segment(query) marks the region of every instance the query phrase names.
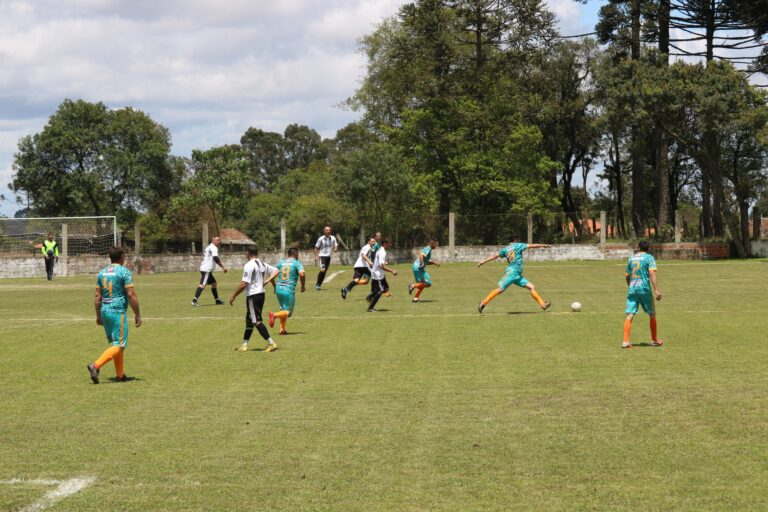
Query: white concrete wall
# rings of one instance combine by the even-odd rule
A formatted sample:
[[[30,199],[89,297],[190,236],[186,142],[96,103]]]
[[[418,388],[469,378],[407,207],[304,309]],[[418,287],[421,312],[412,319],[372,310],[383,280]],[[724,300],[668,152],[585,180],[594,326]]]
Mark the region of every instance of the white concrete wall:
[[[602,246],[594,245],[559,245],[546,249],[528,250],[525,256],[527,261],[603,260],[610,259],[625,259],[632,253],[629,247],[615,244]],[[201,255],[149,255],[137,260],[128,254],[127,266],[133,270],[142,273],[193,272],[199,269]],[[28,257],[0,257],[0,278],[19,277],[36,277],[45,278],[44,263],[42,257]],[[476,262],[499,250],[499,246],[461,246],[452,251],[447,247],[440,247],[435,251],[434,260],[447,262]],[[68,276],[85,275],[95,275],[109,262],[106,256],[87,255],[68,257]],[[358,255],[358,251],[340,251],[333,256],[331,269],[353,265]],[[410,250],[390,250],[389,259],[391,263],[405,263],[413,261],[417,256],[419,248]],[[232,269],[239,269],[247,261],[244,252],[235,254],[223,252],[221,256],[225,265]],[[273,251],[259,255],[263,260],[270,263],[276,263],[282,256],[279,252]],[[306,265],[314,265],[313,253],[309,250],[300,252],[300,260]],[[62,277],[63,258],[55,268],[55,277]]]
[[[752,241],[751,245],[752,251],[752,255],[760,257],[768,257],[768,240],[762,240],[758,241]]]

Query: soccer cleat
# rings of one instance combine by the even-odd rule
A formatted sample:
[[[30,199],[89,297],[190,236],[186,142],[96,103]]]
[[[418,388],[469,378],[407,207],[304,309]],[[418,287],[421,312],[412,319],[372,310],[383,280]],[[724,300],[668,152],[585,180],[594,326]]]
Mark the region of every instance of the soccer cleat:
[[[320,285],[316,285],[316,287],[315,287],[317,291],[320,291],[321,290],[321,286]]]
[[[367,312],[372,313],[378,312],[379,311],[374,308],[369,308],[368,307]]]
[[[414,289],[414,287],[413,283],[409,283],[408,287],[408,291],[409,295],[411,295]]]
[[[198,303],[197,299],[193,299],[191,303],[192,306],[196,307],[200,307],[199,303]]]
[[[414,297],[412,300],[413,303],[419,303],[420,301],[421,300],[417,297]]]
[[[270,343],[272,344],[268,344],[267,347],[263,350],[266,352],[272,352],[278,349],[278,347],[276,343]]]
[[[127,382],[132,381],[135,379],[131,377],[126,376],[128,375],[124,375],[120,377],[116,377],[115,381],[118,382]]]
[[[269,320],[268,322],[270,327],[274,327],[275,321],[275,313],[273,312],[269,312]]]
[[[484,303],[480,302],[478,305],[478,312],[481,313],[482,313],[485,308],[486,305]]]
[[[665,343],[664,342],[663,340],[658,340],[654,341],[651,341],[650,345],[653,346],[661,346]]]
[[[542,307],[542,310],[546,310],[550,308],[552,304],[550,301],[546,301]]]
[[[368,304],[371,304],[372,300],[371,296],[370,295],[366,297],[366,300]]]
[[[99,384],[99,369],[97,368],[92,364],[87,364],[87,368],[90,374],[90,376],[94,384]]]
[[[629,342],[622,342],[622,348],[627,349],[631,349],[632,347],[631,343]]]
[[[286,330],[280,330],[278,334],[281,335],[286,335],[288,334]]]
[[[226,302],[220,299],[216,299],[215,302],[216,305],[224,305],[225,303]]]
[[[391,294],[388,289],[385,293],[384,291],[384,296],[387,297],[391,297]]]
[[[348,291],[346,288],[342,288],[341,291],[341,296],[343,300],[346,300],[347,295]]]
[[[235,349],[235,351],[246,352],[248,351],[248,344],[246,343],[242,343],[240,346]]]

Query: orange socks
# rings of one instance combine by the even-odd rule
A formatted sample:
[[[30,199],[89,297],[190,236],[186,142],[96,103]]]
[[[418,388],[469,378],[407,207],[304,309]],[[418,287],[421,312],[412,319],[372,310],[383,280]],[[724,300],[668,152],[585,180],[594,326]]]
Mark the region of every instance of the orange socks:
[[[483,298],[482,304],[486,305],[497,296],[501,294],[502,290],[498,288],[488,294],[484,300]]]
[[[624,340],[622,340],[626,343],[630,343],[631,333],[631,328],[632,320],[628,318],[626,318],[624,324]]]
[[[412,287],[416,290],[415,297],[416,298],[418,299],[423,291],[426,287],[426,283],[415,283]]]
[[[531,295],[535,301],[539,304],[539,306],[543,308],[545,304],[545,303],[538,293],[534,290],[530,290]]]
[[[95,368],[100,369],[103,365],[116,358],[117,354],[120,353],[120,362],[122,367],[122,351],[120,347],[112,345],[106,349],[95,363],[93,363]]]
[[[281,330],[284,331],[286,327],[287,321],[288,315],[289,317],[289,312],[287,311],[281,311],[274,314],[275,318],[279,318],[280,322]]]
[[[124,359],[124,350],[120,350],[113,358],[116,373],[116,377],[120,378],[124,376],[124,365],[123,367]]]
[[[657,340],[658,342],[657,335],[657,322],[656,317],[652,316],[651,318],[650,316],[650,326],[652,341],[656,342]]]

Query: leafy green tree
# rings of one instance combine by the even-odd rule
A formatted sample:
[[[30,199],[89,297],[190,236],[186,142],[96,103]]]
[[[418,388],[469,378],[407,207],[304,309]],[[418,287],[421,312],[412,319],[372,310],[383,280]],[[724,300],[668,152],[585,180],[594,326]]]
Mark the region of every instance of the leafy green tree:
[[[241,145],[248,155],[251,166],[251,186],[254,190],[271,191],[275,184],[288,170],[285,151],[285,142],[281,134],[249,127],[240,140]]]

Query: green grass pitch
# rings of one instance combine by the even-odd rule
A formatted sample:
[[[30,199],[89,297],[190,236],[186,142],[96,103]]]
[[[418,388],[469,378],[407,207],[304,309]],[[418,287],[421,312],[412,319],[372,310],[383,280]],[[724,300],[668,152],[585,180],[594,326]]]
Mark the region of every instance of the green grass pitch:
[[[95,277],[1,280],[0,290],[0,510],[23,510],[53,489],[34,480],[95,476],[96,483],[55,503],[50,510],[62,511],[439,510],[644,510],[765,510],[768,505],[768,351],[765,319],[768,308],[768,263],[762,261],[689,263],[660,261],[659,280],[664,297],[658,306],[659,329],[666,346],[620,350],[625,292],[622,262],[526,264],[525,275],[554,306],[542,313],[525,290],[509,289],[478,316],[476,306],[503,273],[502,264],[430,266],[434,287],[423,292],[423,304],[411,304],[405,287],[412,277],[408,266],[389,279],[394,296],[381,299],[379,314],[366,314],[365,289],[356,288],[344,302],[337,291],[352,277],[348,267],[320,292],[314,291],[315,268],[308,268],[307,292],[297,297],[297,309],[277,352],[235,352],[243,330],[244,296],[234,306],[215,306],[207,289],[198,308],[189,306],[198,273],[134,276],[145,325],[131,330],[125,371],[138,379],[129,383],[111,383],[112,363],[101,369],[102,384],[93,386],[84,367],[105,349],[103,330],[95,324],[92,301]],[[649,341],[648,318],[641,313],[634,323],[633,342]],[[240,273],[217,274],[224,299],[234,290]],[[584,305],[582,313],[570,313],[569,304],[577,299]],[[266,310],[276,307],[274,295],[268,292]],[[264,347],[256,332],[251,347]]]

